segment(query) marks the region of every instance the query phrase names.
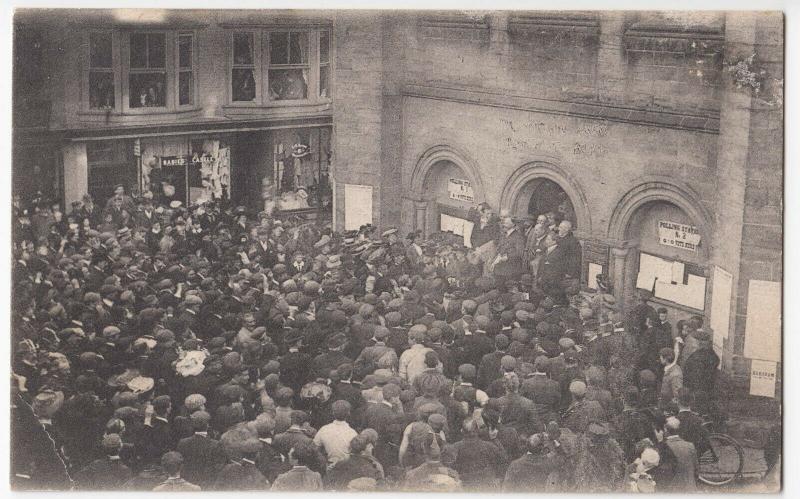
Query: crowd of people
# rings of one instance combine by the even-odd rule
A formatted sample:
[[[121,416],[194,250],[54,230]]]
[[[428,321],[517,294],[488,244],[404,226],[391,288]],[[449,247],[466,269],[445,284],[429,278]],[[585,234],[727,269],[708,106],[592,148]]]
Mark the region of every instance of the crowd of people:
[[[669,491],[694,491],[698,457],[709,449],[701,413],[711,412],[718,361],[701,316],[671,326],[666,309],[654,310],[645,294],[636,305],[621,311],[601,274],[596,293],[580,291],[581,251],[570,222],[546,214],[527,226],[484,205],[476,208],[470,248],[452,234],[424,235],[368,227],[337,234],[329,226],[212,202],[188,207],[176,202],[161,204],[148,194],[132,199],[121,185],[102,208],[87,195],[64,215],[58,204],[14,202],[12,430],[12,484],[19,489],[135,490],[344,490]]]

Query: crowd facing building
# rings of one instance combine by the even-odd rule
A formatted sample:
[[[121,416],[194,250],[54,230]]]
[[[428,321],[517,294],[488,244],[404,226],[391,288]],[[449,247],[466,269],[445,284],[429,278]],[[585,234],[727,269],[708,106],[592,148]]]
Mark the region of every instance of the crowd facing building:
[[[681,490],[694,486],[695,458],[708,450],[699,418],[724,419],[716,403],[722,378],[729,397],[747,394],[753,369],[770,365],[780,398],[780,286],[782,279],[782,151],[773,140],[782,134],[783,28],[780,14],[599,12],[395,13],[204,11],[22,10],[15,17],[14,69],[12,482],[19,488],[362,490],[374,489]]]
[[[154,203],[149,192],[134,200],[119,185],[103,209],[89,198],[65,215],[45,202],[29,208],[16,199],[12,392],[12,483],[18,488],[132,490],[531,490],[569,491],[694,490],[699,456],[710,450],[704,421],[725,418],[713,402],[719,361],[700,315],[672,326],[666,308],[653,309],[646,291],[635,308],[621,310],[601,274],[597,293],[582,294],[574,276],[582,258],[569,221],[543,215],[533,227],[522,228],[507,212],[496,214],[486,204],[475,207],[474,250],[448,232],[425,240],[416,232],[402,238],[395,227],[379,233],[371,225],[339,234],[325,224],[213,202],[189,206]]]

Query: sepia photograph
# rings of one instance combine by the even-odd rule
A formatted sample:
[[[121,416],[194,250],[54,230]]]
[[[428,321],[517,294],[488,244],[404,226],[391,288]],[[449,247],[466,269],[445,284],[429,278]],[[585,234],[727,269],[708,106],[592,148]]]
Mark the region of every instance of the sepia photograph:
[[[9,316],[9,485],[12,491],[177,491],[595,493],[778,493],[783,484],[784,12],[747,10],[425,10],[247,9],[15,8],[11,14],[10,142]]]

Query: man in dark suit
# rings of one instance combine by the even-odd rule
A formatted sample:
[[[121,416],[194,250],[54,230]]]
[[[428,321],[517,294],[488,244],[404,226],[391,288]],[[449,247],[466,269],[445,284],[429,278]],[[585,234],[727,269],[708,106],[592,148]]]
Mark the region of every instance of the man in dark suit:
[[[544,239],[545,252],[539,261],[539,267],[537,273],[537,281],[540,289],[556,303],[566,304],[566,298],[563,288],[563,280],[566,273],[566,266],[567,262],[564,248],[559,246],[557,236],[553,233],[549,233]]]
[[[517,278],[525,272],[525,265],[523,260],[525,249],[525,239],[509,214],[504,212],[501,220],[502,234],[498,241],[497,252],[494,262],[494,274],[500,288],[502,289],[506,280]]]
[[[173,431],[169,418],[171,410],[171,400],[169,396],[163,395],[154,399],[152,403],[154,413],[149,426],[144,432],[146,439],[144,447],[145,455],[145,460],[149,463],[159,463],[162,455],[172,449],[175,445],[174,438],[175,434]]]
[[[510,342],[508,337],[504,334],[499,334],[494,338],[495,346],[495,351],[487,354],[482,357],[478,370],[478,375],[477,386],[485,390],[488,385],[496,379],[502,377],[501,366],[501,359],[505,354]]]
[[[715,398],[714,385],[717,371],[720,361],[719,357],[713,350],[712,345],[711,336],[708,332],[700,330],[696,332],[694,336],[698,340],[699,348],[687,358],[684,364],[683,371],[683,385],[694,392],[702,392],[711,398]]]
[[[565,275],[570,278],[580,278],[581,272],[581,266],[582,254],[581,245],[572,233],[572,223],[567,220],[562,220],[558,226],[558,245],[564,249],[565,269],[564,267]]]
[[[195,435],[180,440],[177,446],[177,450],[184,458],[183,477],[190,482],[199,485],[205,490],[211,487],[218,473],[227,462],[227,458],[222,445],[219,441],[213,439],[208,436],[208,427],[211,417],[206,411],[197,411],[190,416]]]

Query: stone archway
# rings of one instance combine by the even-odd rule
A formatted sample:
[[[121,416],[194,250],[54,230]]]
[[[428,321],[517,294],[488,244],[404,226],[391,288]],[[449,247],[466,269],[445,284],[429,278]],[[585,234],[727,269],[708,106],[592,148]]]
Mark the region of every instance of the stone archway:
[[[435,208],[436,200],[431,198],[428,184],[431,176],[440,168],[446,165],[451,165],[460,170],[473,187],[475,204],[485,201],[485,192],[482,178],[477,165],[465,155],[451,146],[440,144],[429,148],[420,156],[412,172],[409,185],[407,189],[413,202],[415,212],[413,222],[413,229],[422,231],[427,235],[431,230],[433,220],[437,215]]]
[[[505,183],[500,200],[500,207],[518,215],[523,212],[527,213],[530,195],[527,191],[527,186],[534,181],[544,179],[557,184],[566,194],[574,209],[577,235],[588,236],[591,232],[591,216],[585,195],[576,180],[565,170],[551,162],[545,161],[535,161],[525,164],[516,169],[509,177]]]
[[[639,211],[660,203],[674,206],[683,212],[697,227],[705,240],[713,240],[713,215],[703,206],[699,196],[689,186],[667,177],[655,176],[643,179],[620,199],[609,221],[607,233],[608,240],[612,242],[611,274],[615,297],[624,306],[631,303],[635,294],[635,276],[640,242],[631,237],[629,227],[636,218]],[[710,257],[710,244],[703,249],[706,259]]]
[[[622,242],[626,239],[625,234],[632,217],[638,208],[648,203],[656,201],[664,201],[674,204],[687,213],[699,226],[701,230],[707,237],[711,237],[713,226],[713,217],[700,201],[700,198],[689,186],[664,177],[653,177],[642,182],[627,192],[617,205],[609,221],[608,236],[609,240]]]

